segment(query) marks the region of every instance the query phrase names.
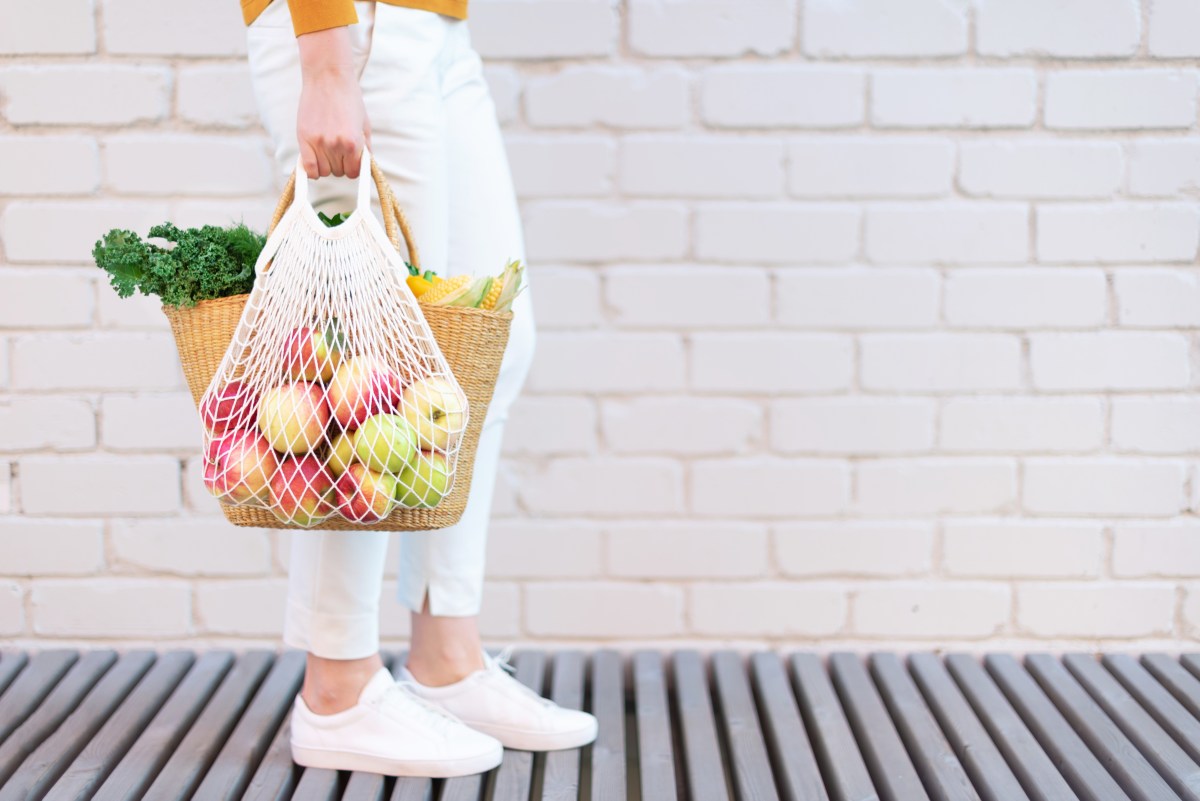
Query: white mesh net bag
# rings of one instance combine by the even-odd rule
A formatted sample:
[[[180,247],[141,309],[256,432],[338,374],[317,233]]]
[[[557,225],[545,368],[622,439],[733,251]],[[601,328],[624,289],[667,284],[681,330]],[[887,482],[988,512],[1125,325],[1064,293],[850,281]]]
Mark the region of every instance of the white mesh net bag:
[[[301,165],[297,167],[294,199],[268,238],[256,265],[256,280],[230,346],[199,404],[204,433],[204,486],[225,504],[265,507],[287,526],[309,527],[337,518],[362,526],[380,522],[398,508],[434,508],[453,488],[460,441],[468,421],[467,399],[446,362],[414,296],[404,282],[409,271],[370,210],[371,155],[364,149],[355,210],[341,224],[328,228],[308,202],[308,179]]]

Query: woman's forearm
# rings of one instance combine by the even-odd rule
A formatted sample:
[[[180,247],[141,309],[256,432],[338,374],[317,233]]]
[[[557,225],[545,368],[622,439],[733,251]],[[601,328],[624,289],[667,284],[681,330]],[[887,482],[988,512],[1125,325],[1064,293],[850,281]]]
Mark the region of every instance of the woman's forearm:
[[[302,87],[297,120],[297,135],[301,160],[310,179],[328,175],[358,177],[361,152],[365,144],[369,146],[370,132],[361,90],[357,81],[357,73],[349,30],[343,26],[305,33],[297,37],[301,60]]]

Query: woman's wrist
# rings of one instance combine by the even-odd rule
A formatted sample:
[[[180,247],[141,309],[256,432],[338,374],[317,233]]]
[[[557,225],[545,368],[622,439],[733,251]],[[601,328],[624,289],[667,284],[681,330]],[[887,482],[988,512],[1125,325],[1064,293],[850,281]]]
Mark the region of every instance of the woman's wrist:
[[[296,38],[300,53],[301,72],[304,78],[337,77],[353,76],[353,56],[349,31],[344,25],[303,34]]]

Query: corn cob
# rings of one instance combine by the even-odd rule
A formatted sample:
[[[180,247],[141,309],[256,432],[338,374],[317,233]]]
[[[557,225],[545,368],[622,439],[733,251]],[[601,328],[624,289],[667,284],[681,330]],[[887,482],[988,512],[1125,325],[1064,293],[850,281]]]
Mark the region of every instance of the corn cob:
[[[466,286],[471,280],[471,276],[467,274],[461,274],[444,280],[431,287],[420,296],[419,302],[429,304],[435,304],[453,292]]]
[[[500,296],[504,286],[504,278],[502,276],[496,278],[493,282],[489,290],[480,303],[479,308],[489,310],[494,309],[496,302]]]

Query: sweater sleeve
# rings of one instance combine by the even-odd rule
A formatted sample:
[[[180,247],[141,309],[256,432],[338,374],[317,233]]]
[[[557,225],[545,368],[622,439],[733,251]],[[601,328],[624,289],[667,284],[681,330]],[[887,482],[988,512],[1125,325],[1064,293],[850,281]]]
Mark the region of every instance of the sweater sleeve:
[[[353,0],[287,0],[293,23],[294,32],[296,36],[315,31],[354,24],[358,21]]]

